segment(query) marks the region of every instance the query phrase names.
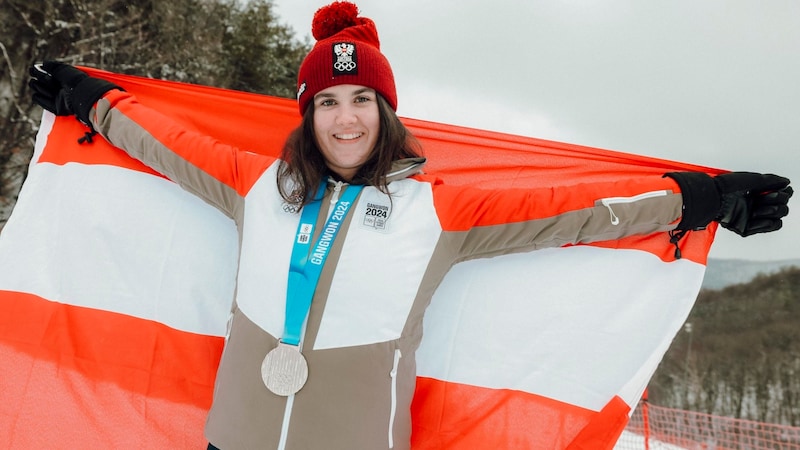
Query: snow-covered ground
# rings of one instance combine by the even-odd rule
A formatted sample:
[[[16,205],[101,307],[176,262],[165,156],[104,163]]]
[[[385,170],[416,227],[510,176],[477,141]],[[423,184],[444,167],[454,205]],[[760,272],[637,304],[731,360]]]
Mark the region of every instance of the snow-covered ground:
[[[614,448],[614,450],[645,450],[644,437],[624,430],[621,436]],[[681,447],[663,443],[650,439],[648,448],[651,450],[687,450]]]

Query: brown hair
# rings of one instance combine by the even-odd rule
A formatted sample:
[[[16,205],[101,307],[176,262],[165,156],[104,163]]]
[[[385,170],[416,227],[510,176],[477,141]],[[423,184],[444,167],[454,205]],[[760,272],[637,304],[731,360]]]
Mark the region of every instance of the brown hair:
[[[295,204],[307,204],[313,197],[312,193],[331,172],[328,168],[316,142],[313,123],[314,105],[312,102],[306,109],[301,123],[288,137],[283,147],[277,179],[279,192],[287,202]],[[379,134],[375,145],[369,158],[359,169],[351,183],[375,186],[384,193],[388,193],[386,175],[390,172],[393,162],[400,159],[418,157],[422,155],[421,147],[418,142],[399,119],[393,109],[381,95],[376,94],[379,114]]]

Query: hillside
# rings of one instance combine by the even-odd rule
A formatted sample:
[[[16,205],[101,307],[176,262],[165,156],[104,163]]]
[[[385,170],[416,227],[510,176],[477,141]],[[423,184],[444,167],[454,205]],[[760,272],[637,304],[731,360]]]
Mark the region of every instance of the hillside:
[[[720,290],[702,290],[684,328],[677,336],[658,369],[651,383],[651,401],[660,405],[767,422],[800,425],[800,345],[800,267],[785,267],[769,275],[758,275],[748,283],[734,284]]]

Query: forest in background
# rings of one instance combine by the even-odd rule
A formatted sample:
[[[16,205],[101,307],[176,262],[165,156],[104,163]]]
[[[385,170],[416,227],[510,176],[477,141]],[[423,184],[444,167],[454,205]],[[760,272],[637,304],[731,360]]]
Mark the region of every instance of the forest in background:
[[[677,335],[651,381],[649,389],[651,402],[658,405],[762,422],[800,426],[800,267],[788,267],[776,273],[758,276],[748,283],[732,285],[718,290],[703,289],[681,332]]]
[[[238,1],[234,0],[0,0],[0,167],[0,229],[4,225],[14,206],[32,154],[42,109],[32,103],[28,86],[28,68],[33,64],[48,59],[58,59],[72,64],[88,66],[119,73],[212,86],[291,98],[295,96],[297,72],[302,59],[312,46],[308,42],[297,39],[292,29],[280,23],[271,0]]]

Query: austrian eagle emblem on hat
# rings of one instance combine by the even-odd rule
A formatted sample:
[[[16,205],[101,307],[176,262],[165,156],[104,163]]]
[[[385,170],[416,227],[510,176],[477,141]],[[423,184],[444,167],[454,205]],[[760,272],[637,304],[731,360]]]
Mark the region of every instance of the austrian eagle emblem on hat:
[[[342,42],[333,44],[333,75],[355,75],[358,73],[356,47],[354,43]]]

